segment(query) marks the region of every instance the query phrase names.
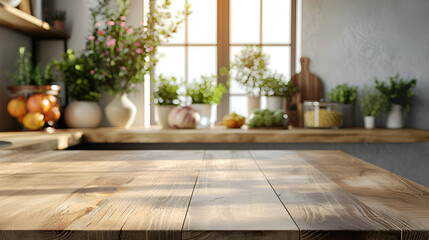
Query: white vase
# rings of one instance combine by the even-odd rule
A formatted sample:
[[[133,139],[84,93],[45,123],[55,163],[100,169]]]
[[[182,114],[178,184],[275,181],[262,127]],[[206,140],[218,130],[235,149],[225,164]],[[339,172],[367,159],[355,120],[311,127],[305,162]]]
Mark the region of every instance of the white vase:
[[[390,111],[387,116],[386,128],[395,129],[401,128],[403,127],[402,114],[402,108],[400,105],[396,104],[392,104],[391,110]]]
[[[200,119],[199,123],[197,126],[197,128],[207,128],[214,127],[215,121],[216,120],[213,114],[212,113],[215,105],[211,104],[192,104],[191,106],[195,111],[199,113],[201,118]]]
[[[255,111],[260,109],[261,97],[259,96],[249,96],[247,97],[248,101],[248,116]]]
[[[375,117],[373,116],[364,116],[364,125],[366,129],[373,129],[375,126]]]
[[[272,111],[283,110],[284,112],[284,99],[283,97],[275,96],[267,96],[267,109],[268,109]]]
[[[101,109],[96,102],[88,101],[74,101],[69,104],[65,110],[65,121],[68,127],[75,128],[93,128],[97,127],[100,123],[102,118],[102,114]]]
[[[112,126],[117,127],[130,128],[135,119],[136,115],[137,109],[134,103],[128,98],[127,94],[118,95],[114,97],[112,101],[109,102],[105,108],[105,112],[107,119]]]
[[[169,124],[168,123],[168,115],[171,109],[175,107],[175,105],[156,105],[155,108],[155,110],[158,122],[161,126],[162,128],[166,129],[171,128]]]

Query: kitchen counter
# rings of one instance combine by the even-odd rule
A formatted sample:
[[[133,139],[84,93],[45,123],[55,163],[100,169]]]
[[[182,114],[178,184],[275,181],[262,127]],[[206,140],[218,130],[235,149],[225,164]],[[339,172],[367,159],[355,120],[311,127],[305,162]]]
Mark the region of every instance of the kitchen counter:
[[[9,239],[85,238],[110,239],[180,238],[187,239],[256,239],[425,239],[429,239],[429,189],[397,175],[339,151],[48,151],[40,153],[29,151],[6,151],[0,151],[0,210],[0,238]]]

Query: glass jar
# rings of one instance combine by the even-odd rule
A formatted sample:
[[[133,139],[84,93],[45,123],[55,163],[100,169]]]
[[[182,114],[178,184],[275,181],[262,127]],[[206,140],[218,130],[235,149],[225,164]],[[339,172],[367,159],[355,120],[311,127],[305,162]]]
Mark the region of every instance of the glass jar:
[[[309,128],[340,128],[342,124],[342,105],[335,103],[324,102],[310,101],[304,101],[304,127]]]
[[[58,96],[62,86],[54,85],[45,85],[41,86],[27,85],[17,85],[15,86],[9,86],[8,88],[11,99],[8,103],[7,110],[10,115],[16,119],[22,129],[29,130],[37,130],[44,128],[48,131],[53,131],[61,115],[60,107],[60,103]]]

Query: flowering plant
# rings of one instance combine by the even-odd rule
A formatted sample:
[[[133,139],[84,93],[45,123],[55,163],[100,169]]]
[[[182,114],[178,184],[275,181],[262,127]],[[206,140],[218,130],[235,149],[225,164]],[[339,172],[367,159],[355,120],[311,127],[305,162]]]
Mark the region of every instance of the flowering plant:
[[[172,1],[168,0],[160,1],[149,0],[149,9],[151,9],[147,15],[147,23],[141,21],[138,27],[127,26],[126,20],[130,6],[130,0],[116,0],[116,7],[112,8],[109,0],[98,0],[96,6],[90,10],[92,18],[93,28],[86,42],[86,51],[93,55],[94,61],[96,63],[90,71],[96,78],[101,77],[105,79],[106,90],[113,94],[129,93],[133,90],[136,84],[144,81],[144,76],[152,70],[157,62],[155,55],[156,51],[162,40],[170,38],[172,34],[176,32],[178,27],[190,12],[188,7],[178,14],[175,20],[169,22],[171,15],[167,10]]]

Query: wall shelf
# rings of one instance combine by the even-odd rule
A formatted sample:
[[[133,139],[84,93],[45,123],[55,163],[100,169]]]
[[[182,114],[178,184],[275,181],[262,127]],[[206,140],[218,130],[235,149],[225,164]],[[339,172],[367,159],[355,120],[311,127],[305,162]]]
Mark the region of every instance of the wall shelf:
[[[57,30],[51,27],[48,23],[41,20],[33,16],[13,7],[3,3],[0,3],[0,25],[8,28],[22,33],[26,35],[35,39],[68,39],[70,36],[66,33]]]

